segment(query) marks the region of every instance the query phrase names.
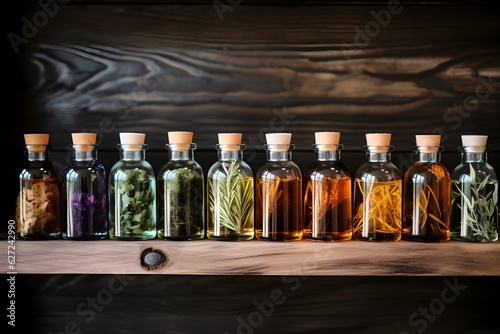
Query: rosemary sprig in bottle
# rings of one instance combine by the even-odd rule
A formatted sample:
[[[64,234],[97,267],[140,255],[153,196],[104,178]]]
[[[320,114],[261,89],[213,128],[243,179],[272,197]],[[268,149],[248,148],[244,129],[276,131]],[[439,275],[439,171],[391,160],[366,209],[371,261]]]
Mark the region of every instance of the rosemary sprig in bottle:
[[[253,179],[248,177],[244,177],[239,171],[240,164],[236,161],[232,161],[230,165],[222,164],[226,176],[225,178],[209,179],[209,208],[215,220],[218,220],[221,226],[233,231],[237,233],[241,233],[247,223],[252,221],[254,202]]]
[[[491,184],[494,189],[484,194],[487,185],[490,180],[490,175],[487,175],[481,182],[477,182],[476,173],[471,163],[469,164],[470,168],[470,179],[465,182],[458,180],[453,181],[454,186],[452,193],[452,204],[457,205],[463,214],[459,215],[466,220],[461,222],[463,228],[470,228],[474,237],[480,237],[486,240],[490,240],[490,237],[497,238],[498,234],[496,223],[498,216],[498,182]],[[460,204],[454,202],[460,200]],[[465,234],[465,231],[460,232]]]

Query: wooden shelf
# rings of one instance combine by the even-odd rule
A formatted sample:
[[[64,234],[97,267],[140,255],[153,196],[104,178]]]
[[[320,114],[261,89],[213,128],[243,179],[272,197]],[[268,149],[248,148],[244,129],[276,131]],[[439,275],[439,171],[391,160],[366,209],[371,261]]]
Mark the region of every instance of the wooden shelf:
[[[16,240],[15,245],[15,264],[13,268],[9,268],[7,256],[2,257],[1,264],[3,273],[34,274],[143,274],[202,275],[260,275],[355,276],[445,276],[449,275],[470,276],[500,276],[500,243],[484,244],[463,243],[454,241],[432,244],[405,241],[393,242],[376,242],[352,241],[327,243],[306,241],[280,242],[268,242],[255,240],[240,242],[226,242],[210,240],[188,241],[166,241],[162,240],[140,241],[116,241],[112,240],[84,241],[55,240],[47,241],[38,241]],[[8,250],[7,240],[2,240],[2,249]]]

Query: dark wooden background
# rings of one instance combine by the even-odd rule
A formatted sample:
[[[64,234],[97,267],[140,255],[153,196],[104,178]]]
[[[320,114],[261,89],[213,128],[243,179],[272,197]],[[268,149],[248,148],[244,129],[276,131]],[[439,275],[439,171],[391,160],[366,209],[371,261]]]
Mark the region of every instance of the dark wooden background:
[[[13,1],[4,5],[4,96],[4,134],[7,198],[2,221],[13,219],[18,175],[23,166],[23,133],[50,132],[51,158],[59,171],[68,161],[71,132],[98,131],[100,148],[99,158],[109,169],[117,159],[118,133],[123,131],[146,132],[147,158],[157,171],[166,161],[166,131],[192,130],[198,147],[195,156],[206,172],[215,159],[216,132],[242,132],[247,147],[246,158],[255,171],[264,163],[263,145],[265,132],[291,132],[295,146],[294,159],[304,171],[313,159],[311,148],[315,131],[340,131],[344,161],[352,173],[364,162],[364,134],[368,132],[391,132],[394,148],[393,161],[403,173],[411,162],[415,134],[443,133],[443,161],[450,171],[459,163],[460,134],[488,134],[490,150],[489,159],[494,168],[500,168],[500,136],[498,121],[500,106],[500,12],[492,1],[402,1],[399,13],[383,17],[388,24],[377,25],[373,14],[388,10],[386,1],[349,2],[345,1],[236,1],[219,17],[212,1],[86,1],[51,6],[51,16],[35,1]],[[195,328],[216,332],[233,331],[235,315],[252,312],[252,299],[266,294],[279,278],[245,277],[152,277],[137,278],[127,298],[115,304],[112,313],[104,313],[88,328],[120,332],[152,332],[194,332]],[[269,318],[270,325],[255,332],[322,332],[326,329],[347,332],[415,332],[416,327],[408,326],[408,315],[440,295],[443,279],[367,278],[350,287],[351,278],[312,279],[300,298],[288,305],[282,316]],[[62,332],[61,325],[76,315],[73,310],[84,296],[93,296],[110,277],[106,276],[41,276],[19,278],[33,303],[32,315],[40,332]],[[471,308],[468,302],[481,306],[491,289],[498,295],[496,285],[471,277],[472,293],[444,313],[438,331],[429,326],[426,332],[474,332],[476,325],[491,327],[489,308]],[[7,39],[13,34],[26,38],[17,51]],[[34,32],[22,27],[35,18],[40,20]],[[413,290],[416,283],[425,293],[419,294]],[[361,38],[359,31],[368,33],[369,40]],[[336,300],[336,288],[345,292]],[[169,286],[155,290],[156,283]]]

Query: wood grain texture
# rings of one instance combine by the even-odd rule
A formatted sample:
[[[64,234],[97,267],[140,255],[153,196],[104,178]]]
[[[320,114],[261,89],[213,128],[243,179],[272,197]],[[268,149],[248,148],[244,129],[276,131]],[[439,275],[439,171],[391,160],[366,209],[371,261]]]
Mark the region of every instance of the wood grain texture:
[[[132,242],[125,242],[106,240],[83,242],[58,240],[54,241],[16,241],[16,272],[22,274],[156,274],[179,275],[281,275],[312,276],[444,276],[448,275],[469,276],[500,276],[500,243],[483,245],[454,242],[435,244],[426,244],[403,241],[391,243],[376,243],[351,240],[347,242],[337,243],[322,243],[305,241],[289,242],[267,242],[255,240],[235,243],[206,240],[183,242],[175,242],[159,240]],[[165,253],[167,261],[157,270],[145,269],[141,264],[141,255],[146,248]],[[5,256],[2,262],[2,272],[9,272]],[[6,241],[2,241],[2,247],[7,248]],[[67,251],[70,246],[71,252]]]
[[[356,32],[377,24],[372,13],[387,10],[386,6],[239,6],[220,19],[212,6],[109,5],[65,6],[27,46],[24,69],[28,74],[30,112],[35,117],[23,127],[25,131],[43,130],[52,131],[51,142],[57,150],[68,144],[70,131],[101,130],[100,142],[105,149],[115,149],[119,131],[145,131],[152,149],[162,149],[168,130],[193,129],[199,148],[213,149],[217,131],[242,131],[246,142],[263,143],[263,133],[276,130],[292,132],[298,149],[309,148],[316,130],[339,130],[346,149],[356,149],[363,145],[365,132],[387,131],[393,133],[393,141],[401,150],[411,150],[416,133],[443,132],[445,144],[455,147],[460,143],[460,134],[479,132],[490,134],[490,144],[495,152],[499,150],[500,135],[491,120],[497,117],[500,103],[500,56],[498,11],[480,6],[401,7],[401,13],[391,15],[386,26],[372,32],[368,40],[361,39]],[[464,110],[464,100],[476,95],[476,88],[488,98],[472,100],[474,112]]]

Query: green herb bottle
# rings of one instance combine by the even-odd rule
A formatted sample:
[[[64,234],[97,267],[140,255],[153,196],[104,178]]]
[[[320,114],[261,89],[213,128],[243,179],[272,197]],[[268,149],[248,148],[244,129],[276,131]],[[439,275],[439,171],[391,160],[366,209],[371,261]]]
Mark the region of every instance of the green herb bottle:
[[[488,136],[483,135],[462,135],[462,146],[458,148],[461,153],[461,163],[452,171],[452,225],[451,238],[454,240],[470,242],[494,242],[498,240],[498,221],[499,217],[498,204],[498,181],[495,170],[487,161],[487,153],[489,149],[486,145]]]
[[[156,237],[156,180],[153,168],[145,159],[146,144],[144,144],[145,134],[141,133],[120,133],[120,143],[118,147],[120,154],[120,160],[111,168],[109,178],[109,238],[117,240],[148,240]]]
[[[404,177],[403,192],[403,210],[402,239],[411,241],[428,242],[437,242],[448,241],[450,237],[451,199],[451,176],[441,161],[441,152],[443,148],[440,144],[441,135],[416,135],[416,160],[407,170]]]
[[[169,143],[165,145],[169,153],[169,161],[159,170],[158,181],[159,193],[158,200],[159,214],[158,237],[162,239],[175,240],[196,240],[205,238],[205,206],[204,177],[202,167],[194,159],[194,151],[197,147],[195,143],[192,143],[193,133],[184,131],[170,131],[168,135]]]
[[[18,238],[35,240],[42,239],[59,239],[61,236],[61,198],[60,200],[61,186],[60,181],[49,158],[47,149],[49,140],[49,134],[25,134],[26,154],[26,166],[19,175],[20,189],[18,196],[16,212],[16,230]]]
[[[216,146],[218,153],[218,161],[212,165],[208,172],[207,187],[208,212],[207,225],[207,238],[217,240],[249,240],[254,238],[254,182],[253,173],[250,167],[243,159],[243,152],[245,145],[241,144],[242,133],[218,133],[219,142]]]

